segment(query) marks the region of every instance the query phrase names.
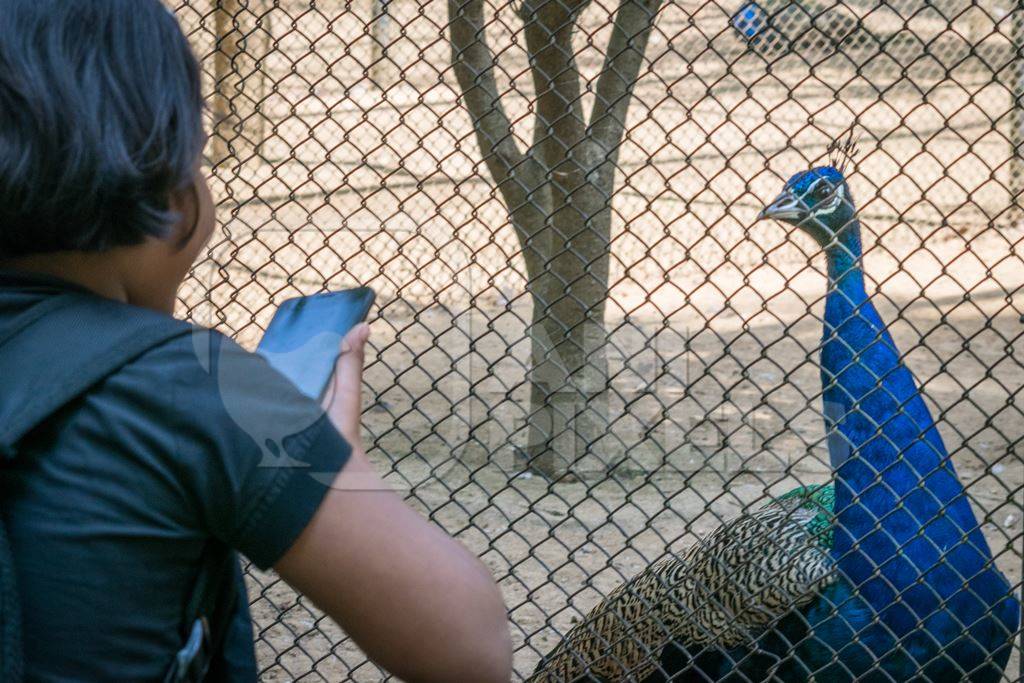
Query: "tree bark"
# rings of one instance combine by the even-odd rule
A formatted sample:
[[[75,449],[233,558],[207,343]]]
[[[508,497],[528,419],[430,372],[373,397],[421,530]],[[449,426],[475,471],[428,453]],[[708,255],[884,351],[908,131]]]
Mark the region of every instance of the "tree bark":
[[[577,19],[590,0],[525,0],[520,10],[536,95],[532,146],[524,153],[516,142],[494,78],[495,60],[486,40],[482,0],[448,0],[454,71],[470,114],[483,159],[507,207],[524,256],[533,310],[528,332],[531,340],[529,431],[527,451],[530,466],[551,478],[596,467],[603,470],[614,464],[600,444],[608,429],[608,376],[604,317],[609,290],[611,208],[618,152],[625,129],[625,119],[647,41],[661,0],[621,0],[588,125],[583,115],[580,75],[571,40]]]

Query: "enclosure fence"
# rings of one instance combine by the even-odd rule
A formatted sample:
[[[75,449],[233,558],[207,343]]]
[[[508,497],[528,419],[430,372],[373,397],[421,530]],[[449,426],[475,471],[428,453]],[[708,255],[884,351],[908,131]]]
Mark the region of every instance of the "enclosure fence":
[[[1001,572],[1020,596],[1024,491],[1024,10],[1016,0],[757,0],[489,0],[169,0],[201,59],[209,105],[208,169],[218,204],[219,229],[180,293],[180,313],[253,347],[279,303],[290,297],[361,284],[378,291],[365,383],[364,431],[371,458],[409,502],[479,555],[499,581],[509,608],[518,681],[611,591],[664,557],[681,554],[722,524],[795,488],[830,482],[819,356],[826,285],[824,256],[810,237],[756,217],[789,177],[824,161],[830,143],[853,134],[859,145],[848,179],[863,227],[864,268],[872,300],[922,389]],[[386,678],[334,624],[273,574],[247,570],[259,666],[264,680],[378,681]],[[1019,633],[1004,676],[1021,680]]]

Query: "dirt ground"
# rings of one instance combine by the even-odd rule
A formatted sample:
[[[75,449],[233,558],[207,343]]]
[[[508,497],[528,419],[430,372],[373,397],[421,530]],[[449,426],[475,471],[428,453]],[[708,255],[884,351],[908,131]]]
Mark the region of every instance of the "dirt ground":
[[[827,143],[855,122],[863,137],[853,188],[865,226],[866,267],[877,305],[926,394],[1002,570],[1020,592],[1024,495],[1024,253],[1024,227],[1007,216],[1010,49],[999,4],[946,21],[933,9],[900,15],[895,3],[873,12],[847,4],[886,45],[857,39],[836,52],[813,46],[769,59],[746,50],[727,25],[729,8],[683,1],[667,6],[658,20],[620,157],[608,326],[613,395],[609,433],[594,450],[615,469],[588,468],[575,482],[553,483],[525,472],[519,450],[525,442],[528,301],[523,294],[522,266],[504,208],[494,198],[450,73],[443,35],[444,2],[392,2],[392,85],[382,92],[369,83],[368,5],[348,4],[334,16],[307,3],[281,2],[241,18],[249,52],[233,62],[243,81],[233,101],[248,117],[231,138],[233,156],[214,170],[223,228],[183,292],[182,313],[252,344],[281,300],[323,288],[368,284],[379,291],[371,360],[366,373],[366,440],[389,481],[419,508],[481,556],[500,581],[511,612],[518,674],[525,675],[568,627],[615,586],[670,550],[680,550],[728,517],[796,485],[827,480],[816,355],[824,290],[823,263],[808,240],[753,218],[790,175],[820,158]],[[379,681],[384,676],[339,632],[271,574],[250,572],[258,654],[265,680]],[[508,38],[517,21],[509,5],[499,5],[491,36],[505,70],[499,75],[521,141],[530,137],[526,106],[532,90],[522,47]],[[611,6],[593,5],[584,18],[579,59],[589,78],[599,66]],[[210,28],[198,0],[178,8],[212,75]]]

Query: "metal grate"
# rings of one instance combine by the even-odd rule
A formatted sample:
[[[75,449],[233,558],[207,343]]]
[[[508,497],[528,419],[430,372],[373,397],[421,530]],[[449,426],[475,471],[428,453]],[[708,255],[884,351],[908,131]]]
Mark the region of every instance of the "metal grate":
[[[364,424],[372,457],[412,503],[481,556],[500,580],[511,613],[518,675],[523,677],[610,591],[670,552],[681,552],[727,519],[798,486],[829,481],[818,359],[825,288],[824,261],[810,239],[754,219],[788,177],[822,159],[828,143],[856,129],[862,148],[851,184],[865,228],[865,266],[874,302],[922,387],[1002,572],[1020,595],[1024,474],[1024,157],[1024,11],[1015,0],[743,1],[437,0],[169,0],[203,61],[210,100],[209,164],[222,227],[182,290],[181,312],[252,345],[284,298],[360,283],[378,290]],[[332,623],[270,573],[248,572],[258,658],[265,680],[380,680],[385,677]],[[1022,672],[1018,637],[1006,678]]]

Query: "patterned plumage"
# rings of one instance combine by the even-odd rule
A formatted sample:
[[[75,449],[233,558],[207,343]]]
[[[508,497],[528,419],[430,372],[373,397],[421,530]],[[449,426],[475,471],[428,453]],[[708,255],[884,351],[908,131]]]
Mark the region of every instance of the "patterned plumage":
[[[814,238],[826,253],[828,281],[821,359],[823,410],[835,488],[802,490],[728,523],[678,557],[659,562],[609,596],[541,663],[531,682],[708,681],[950,681],[995,682],[1001,677],[1019,621],[1020,605],[1000,573],[915,380],[865,291],[862,268],[860,227],[843,170],[853,151],[850,142],[838,147],[832,164],[796,174],[761,216],[789,223]]]
[[[643,680],[657,671],[658,664],[651,654],[660,652],[668,642],[682,641],[695,646],[721,645],[732,647],[742,643],[795,605],[805,605],[834,578],[832,561],[828,551],[832,542],[831,523],[834,492],[831,486],[800,487],[757,510],[727,522],[677,556],[667,557],[610,593],[606,599],[593,609],[540,664],[530,683],[551,683],[582,680]]]

